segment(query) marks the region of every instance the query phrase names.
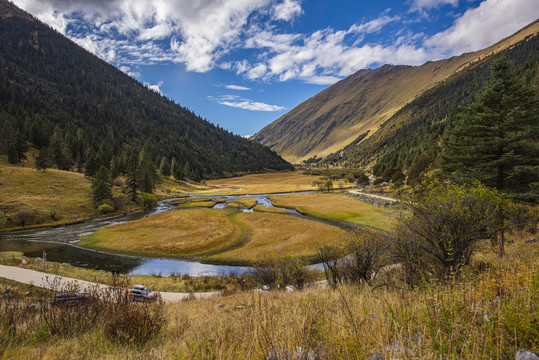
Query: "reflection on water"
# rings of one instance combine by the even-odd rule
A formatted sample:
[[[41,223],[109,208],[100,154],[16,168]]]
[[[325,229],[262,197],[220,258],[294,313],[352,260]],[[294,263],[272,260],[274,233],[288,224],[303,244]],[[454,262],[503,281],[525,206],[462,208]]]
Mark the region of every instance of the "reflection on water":
[[[227,275],[231,273],[242,274],[248,271],[247,267],[204,264],[178,260],[140,258],[102,253],[74,246],[80,236],[92,233],[104,227],[122,223],[161,213],[172,211],[179,208],[169,203],[174,199],[166,199],[158,202],[156,208],[111,217],[94,219],[75,224],[51,228],[46,228],[0,233],[0,251],[14,251],[21,252],[28,257],[41,258],[44,249],[47,253],[47,261],[63,263],[79,267],[108,271],[117,270],[122,273],[136,275],[155,275],[188,274],[193,276],[204,275]],[[249,195],[217,196],[212,198],[225,200],[225,203],[218,204],[213,208],[224,208],[228,202],[247,197],[257,199],[259,205],[274,207],[268,197],[270,195],[286,195],[284,194],[262,194],[260,195]],[[294,210],[285,209],[294,215],[304,217]],[[242,211],[254,211],[251,209],[245,209]]]

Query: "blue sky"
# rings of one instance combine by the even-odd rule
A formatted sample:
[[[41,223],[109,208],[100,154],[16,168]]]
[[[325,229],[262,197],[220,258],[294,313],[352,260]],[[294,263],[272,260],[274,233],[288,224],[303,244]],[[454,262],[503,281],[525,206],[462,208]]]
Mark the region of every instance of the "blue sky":
[[[219,126],[240,135],[252,135],[305,100],[339,80],[361,69],[377,67],[387,63],[414,65],[484,48],[513,33],[539,18],[539,3],[535,0],[414,0],[400,1],[360,0],[54,0],[13,0],[16,4],[67,36],[85,48],[153,89]]]

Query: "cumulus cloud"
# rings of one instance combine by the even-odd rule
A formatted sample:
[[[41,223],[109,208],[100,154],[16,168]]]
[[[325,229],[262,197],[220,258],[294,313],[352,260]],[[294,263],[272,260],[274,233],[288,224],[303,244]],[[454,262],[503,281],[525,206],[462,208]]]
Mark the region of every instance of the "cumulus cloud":
[[[236,90],[243,91],[250,90],[250,88],[249,87],[245,87],[231,84],[229,85],[225,85],[224,87],[231,90]]]
[[[301,15],[303,12],[300,1],[292,0],[284,0],[283,2],[276,5],[273,9],[272,15],[272,19],[277,20],[281,20],[288,21],[292,20],[296,17]]]
[[[536,0],[485,0],[478,7],[466,11],[461,17],[457,19],[452,27],[426,40],[424,45],[433,53],[439,56],[457,55],[464,52],[475,51],[488,46],[503,38],[512,34],[519,30],[524,26],[534,21],[539,18],[539,9]]]
[[[162,85],[164,84],[163,81],[159,81],[158,84],[154,84],[154,85],[147,83],[144,84],[147,88],[161,95],[163,95],[161,88]]]
[[[248,110],[255,111],[260,111],[271,112],[284,110],[285,108],[281,106],[267,104],[249,99],[242,98],[238,96],[234,95],[224,95],[216,97],[207,97],[211,100],[215,101],[220,104],[226,106]]]
[[[367,35],[386,30],[385,26],[406,20],[406,13],[399,16],[390,16],[391,11],[384,12],[377,18],[353,24],[346,29],[322,29],[309,33],[286,33],[277,26],[284,21],[292,21],[303,14],[300,0],[175,0],[13,0],[16,4],[68,36],[82,46],[106,61],[122,66],[162,63],[183,63],[187,71],[206,72],[215,68],[231,71],[250,80],[275,81],[299,80],[314,84],[329,85],[360,69],[385,63],[418,65],[424,62],[483,48],[516,31],[539,17],[539,8],[534,0],[483,0],[477,7],[470,9],[458,17],[450,28],[429,38],[424,35],[405,31],[394,35],[394,42],[366,42]],[[458,6],[459,0],[412,0],[408,11],[421,13],[447,5]],[[253,108],[271,105],[237,99],[226,106]]]

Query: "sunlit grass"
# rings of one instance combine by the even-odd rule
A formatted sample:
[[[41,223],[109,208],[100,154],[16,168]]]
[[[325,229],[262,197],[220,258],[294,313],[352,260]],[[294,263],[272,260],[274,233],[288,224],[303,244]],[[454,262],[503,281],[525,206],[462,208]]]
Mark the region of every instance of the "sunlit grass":
[[[398,213],[394,210],[365,203],[356,199],[342,194],[330,193],[313,193],[311,194],[299,194],[291,195],[271,196],[270,199],[275,206],[294,209],[301,213],[322,219],[343,222],[348,222],[360,225],[367,226],[387,231],[391,231]]]
[[[186,209],[160,214],[134,221],[104,228],[92,234],[85,236],[80,245],[97,249],[122,253],[155,256],[187,257],[198,256],[208,253],[221,251],[233,245],[241,237],[241,231],[228,217],[226,211],[209,209]]]

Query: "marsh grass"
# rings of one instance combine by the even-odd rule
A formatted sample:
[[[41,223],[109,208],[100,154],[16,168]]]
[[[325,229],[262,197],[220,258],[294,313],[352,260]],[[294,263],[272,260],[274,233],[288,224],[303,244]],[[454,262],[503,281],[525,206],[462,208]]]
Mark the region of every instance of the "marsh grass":
[[[345,195],[333,193],[323,194],[318,193],[316,194],[299,194],[291,195],[271,196],[270,199],[275,206],[293,209],[301,213],[322,219],[341,222],[348,222],[360,225],[367,226],[387,231],[392,230],[398,214],[397,211],[382,207],[375,206]]]
[[[207,262],[230,264],[247,264],[268,253],[277,253],[281,255],[302,256],[312,259],[316,256],[319,246],[339,242],[347,236],[347,232],[335,226],[283,214],[259,212],[240,212],[234,209],[187,209],[157,215],[134,221],[104,228],[84,237],[78,245],[101,250],[144,256],[163,256],[183,258],[196,258]]]

